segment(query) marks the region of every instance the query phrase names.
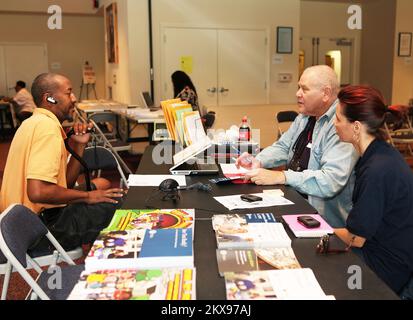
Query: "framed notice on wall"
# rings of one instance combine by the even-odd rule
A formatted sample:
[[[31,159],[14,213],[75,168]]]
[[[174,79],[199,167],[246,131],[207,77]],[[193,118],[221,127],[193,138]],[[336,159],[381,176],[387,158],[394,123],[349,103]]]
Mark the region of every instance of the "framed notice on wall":
[[[399,33],[398,50],[398,56],[403,57],[409,57],[411,56],[412,42],[412,33],[405,32],[401,32]]]
[[[291,54],[293,51],[293,28],[291,27],[277,27],[277,42],[276,40],[277,45],[276,52],[282,54]]]
[[[118,25],[117,16],[117,4],[112,2],[106,9],[106,24],[107,46],[107,54],[109,63],[119,63],[118,52],[118,34],[117,23]]]

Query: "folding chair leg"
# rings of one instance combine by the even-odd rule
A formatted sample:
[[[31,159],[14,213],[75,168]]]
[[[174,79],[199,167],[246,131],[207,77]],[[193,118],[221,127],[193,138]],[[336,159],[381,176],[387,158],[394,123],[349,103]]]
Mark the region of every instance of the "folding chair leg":
[[[5,274],[2,291],[1,298],[1,300],[6,300],[7,296],[7,293],[9,285],[11,275],[12,271],[12,266],[10,262],[7,262]]]

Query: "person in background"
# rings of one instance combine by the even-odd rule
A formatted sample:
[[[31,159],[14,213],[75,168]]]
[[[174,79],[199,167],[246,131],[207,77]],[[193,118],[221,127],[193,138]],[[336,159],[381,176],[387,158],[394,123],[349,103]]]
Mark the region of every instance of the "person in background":
[[[358,157],[351,144],[340,142],[334,127],[334,119],[336,108],[338,103],[337,96],[339,89],[339,83],[334,70],[327,66],[319,66],[308,67],[299,79],[297,95],[299,114],[288,130],[281,136],[279,140],[259,153],[255,158],[247,153],[243,153],[236,161],[236,166],[253,170],[246,174],[246,178],[259,185],[268,185],[283,184],[291,186],[308,198],[309,202],[327,221],[332,227],[342,227],[352,206],[351,198],[354,182],[353,169]],[[282,171],[267,170],[263,168],[272,168],[286,164],[286,170]]]
[[[194,111],[198,110],[201,114],[201,111],[199,108],[198,98],[196,89],[191,80],[189,76],[184,72],[179,70],[174,72],[171,76],[174,92],[174,97],[183,100],[187,101],[191,106]]]
[[[33,112],[36,107],[35,102],[34,104],[33,98],[29,91],[26,88],[26,83],[20,80],[16,82],[15,88],[16,94],[13,98],[4,98],[5,101],[12,102],[15,109],[16,115],[20,122],[22,122],[33,114]]]
[[[76,98],[72,91],[72,86],[69,80],[61,75],[45,73],[38,76],[34,81],[32,87],[33,98],[38,107],[34,111],[33,116],[23,122],[16,132],[11,144],[7,159],[1,188],[0,201],[0,211],[4,210],[10,205],[16,203],[24,205],[40,216],[45,224],[65,249],[70,250],[84,244],[93,242],[101,230],[108,225],[117,207],[117,203],[123,195],[123,190],[115,188],[111,189],[103,189],[109,187],[100,180],[95,183],[95,191],[85,191],[74,188],[80,172],[80,163],[72,156],[69,162],[64,140],[69,139],[68,143],[73,151],[81,157],[91,135],[87,131],[91,124],[74,123],[74,134],[67,138],[61,124],[65,120],[71,121],[75,106]]]
[[[348,86],[340,91],[338,95],[340,103],[336,111],[335,127],[341,141],[351,143],[361,157],[355,168],[356,178],[353,196],[353,207],[348,216],[345,228],[335,229],[336,235],[344,241],[347,245],[355,247],[370,268],[403,299],[413,299],[413,173],[411,169],[398,151],[386,142],[383,126],[387,112],[400,119],[401,115],[397,110],[389,109],[384,103],[381,93],[372,87],[364,86]]]
[[[199,105],[197,91],[190,78],[185,72],[178,70],[173,73],[171,77],[173,85],[174,91],[174,97],[188,102],[192,107],[193,111],[199,111],[203,125],[207,129],[211,128],[215,120],[215,111],[204,112]]]

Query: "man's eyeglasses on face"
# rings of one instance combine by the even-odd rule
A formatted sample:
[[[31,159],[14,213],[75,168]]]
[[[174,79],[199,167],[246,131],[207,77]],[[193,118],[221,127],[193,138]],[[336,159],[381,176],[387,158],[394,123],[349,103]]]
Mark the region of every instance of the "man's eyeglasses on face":
[[[316,248],[316,252],[320,254],[332,254],[345,253],[349,251],[352,245],[353,240],[352,242],[344,248],[333,248],[331,244],[332,243],[330,237],[331,236],[327,234],[327,235],[322,236],[319,243]]]

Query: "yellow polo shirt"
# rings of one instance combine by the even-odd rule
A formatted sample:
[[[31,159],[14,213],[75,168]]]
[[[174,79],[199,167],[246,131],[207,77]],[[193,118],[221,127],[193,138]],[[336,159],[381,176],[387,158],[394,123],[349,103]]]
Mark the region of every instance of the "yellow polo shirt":
[[[66,175],[67,162],[68,154],[65,148],[64,139],[66,136],[60,123],[55,115],[46,109],[42,108],[36,108],[31,117],[24,121],[15,134],[9,150],[2,183],[0,197],[0,211],[6,209],[9,205],[14,203],[23,204],[37,213],[41,212],[45,208],[57,207],[54,205],[49,205],[38,203],[34,203],[29,200],[27,193],[27,183],[28,179],[34,179],[49,182],[67,188]]]

